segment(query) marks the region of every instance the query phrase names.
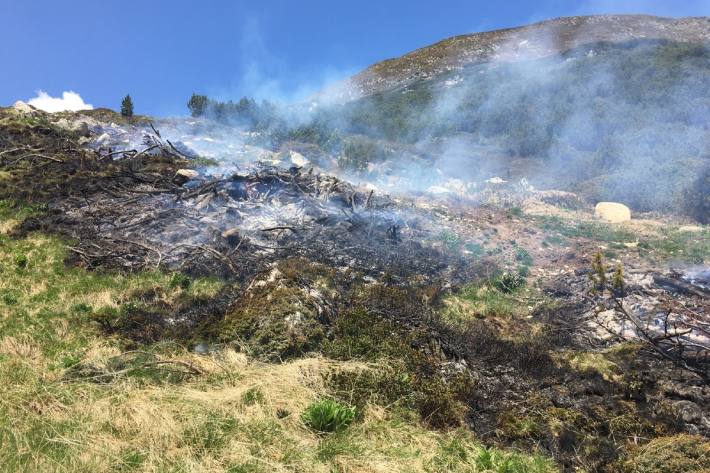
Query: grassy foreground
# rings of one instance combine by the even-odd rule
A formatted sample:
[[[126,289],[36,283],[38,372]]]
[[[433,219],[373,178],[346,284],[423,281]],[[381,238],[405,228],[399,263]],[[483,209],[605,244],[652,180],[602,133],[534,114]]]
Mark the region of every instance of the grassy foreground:
[[[301,414],[316,400],[329,397],[323,376],[326,372],[377,369],[377,365],[310,357],[279,364],[261,364],[227,348],[202,357],[179,345],[166,342],[130,349],[123,340],[102,334],[96,315],[130,305],[139,292],[154,291],[168,307],[177,299],[214,295],[220,288],[219,281],[195,280],[186,289],[168,274],[153,272],[134,275],[88,273],[79,269],[65,267],[66,241],[37,233],[20,239],[8,235],[33,209],[16,208],[0,200],[0,472],[92,471],[327,472],[461,471],[534,472],[557,471],[550,459],[483,447],[467,430],[436,431],[423,427],[416,416],[406,410],[367,406],[357,420],[344,431],[319,435],[304,425]]]

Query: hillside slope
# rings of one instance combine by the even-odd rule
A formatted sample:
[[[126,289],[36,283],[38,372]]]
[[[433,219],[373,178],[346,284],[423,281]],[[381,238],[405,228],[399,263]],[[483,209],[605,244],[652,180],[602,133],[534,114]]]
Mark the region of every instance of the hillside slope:
[[[301,113],[244,99],[238,103],[220,103],[200,95],[204,106],[195,112],[257,131],[274,151],[298,142],[297,151],[313,161],[343,175],[374,184],[380,190],[403,192],[442,188],[473,188],[494,177],[517,181],[524,179],[538,188],[574,191],[591,203],[613,199],[640,211],[676,212],[707,223],[710,167],[710,24],[709,18],[666,19],[648,16],[613,15],[556,19],[525,27],[455,37],[375,65],[320,94],[321,102],[304,104]]]
[[[406,143],[435,162],[436,174],[429,169],[415,169],[411,159],[399,158],[399,175],[420,176],[414,187],[427,188],[431,176],[441,174],[468,182],[479,182],[497,175],[516,180],[524,178],[539,187],[577,191],[590,201],[619,200],[638,210],[676,211],[704,221],[710,161],[710,18],[671,19],[646,16],[611,15],[555,19],[523,27],[454,37],[374,65],[324,93],[335,97],[321,123],[337,124],[338,129],[393,143]],[[360,170],[372,164],[356,162]]]
[[[557,55],[589,43],[604,42],[620,43],[636,39],[660,39],[680,42],[701,43],[710,40],[710,19],[705,17],[674,19],[640,15],[601,15],[558,18],[521,27],[456,36],[416,50],[397,58],[389,59],[372,65],[337,87],[336,96],[343,99],[351,99],[385,91],[481,62],[530,60]]]

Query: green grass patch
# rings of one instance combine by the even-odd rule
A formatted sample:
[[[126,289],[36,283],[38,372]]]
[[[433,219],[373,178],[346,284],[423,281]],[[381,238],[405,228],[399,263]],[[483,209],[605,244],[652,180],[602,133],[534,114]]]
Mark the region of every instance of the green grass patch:
[[[252,406],[250,405],[260,404],[264,402],[264,394],[262,390],[258,387],[253,387],[245,391],[241,399],[242,403],[246,406]]]
[[[524,248],[516,246],[515,251],[515,261],[524,266],[528,266],[528,267],[533,265],[533,259],[529,252]]]
[[[334,400],[325,399],[317,401],[308,406],[302,415],[302,421],[309,427],[317,432],[323,433],[338,432],[347,428],[354,419],[356,415],[356,408],[344,405]]]
[[[556,237],[575,238],[586,238],[594,241],[605,242],[635,242],[637,238],[634,232],[624,227],[615,225],[598,222],[584,221],[574,221],[556,216],[535,216],[531,219],[538,227],[548,233],[556,233]]]
[[[671,259],[686,262],[693,264],[702,264],[710,262],[710,229],[706,228],[699,232],[682,232],[673,228],[671,229],[664,229],[659,237],[646,239],[640,241],[638,247],[641,255],[654,259],[665,260]]]
[[[46,209],[43,205],[24,205],[18,202],[7,200],[0,200],[0,222],[12,220],[20,222],[29,217],[36,215]]]
[[[547,235],[542,242],[543,247],[557,246],[564,247],[569,245],[569,244],[567,239],[558,235]]]
[[[187,429],[183,435],[184,444],[190,448],[195,449],[203,454],[209,452],[221,449],[225,446],[232,435],[238,429],[238,423],[233,417],[227,416],[219,412],[211,412],[199,423]]]
[[[542,473],[558,471],[552,461],[542,455],[528,456],[515,453],[505,452],[495,448],[486,448],[477,443],[469,433],[464,431],[459,431],[453,433],[440,441],[435,455],[426,468],[428,472],[436,473],[453,472],[484,472],[507,473]]]
[[[474,308],[475,315],[490,316],[513,316],[518,313],[519,305],[516,299],[512,297],[510,293],[503,292],[488,284],[475,284],[466,287],[456,296],[463,300],[472,303]]]

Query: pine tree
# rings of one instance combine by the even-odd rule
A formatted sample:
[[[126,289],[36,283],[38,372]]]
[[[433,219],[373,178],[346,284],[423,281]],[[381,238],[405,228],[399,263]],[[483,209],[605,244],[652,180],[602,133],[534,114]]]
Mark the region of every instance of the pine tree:
[[[193,93],[187,105],[193,117],[198,117],[203,115],[206,111],[206,109],[210,102],[207,96],[197,94]]]
[[[133,116],[133,103],[131,98],[130,95],[126,95],[123,100],[121,104],[121,115],[125,117],[129,118]]]

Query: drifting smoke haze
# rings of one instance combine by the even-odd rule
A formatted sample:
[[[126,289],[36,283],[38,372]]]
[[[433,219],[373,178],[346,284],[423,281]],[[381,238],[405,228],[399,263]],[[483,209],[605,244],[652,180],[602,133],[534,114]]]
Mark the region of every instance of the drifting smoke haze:
[[[632,71],[642,58],[655,55],[662,56],[676,45],[639,42],[618,48],[605,45],[590,45],[559,57],[482,65],[443,81],[425,115],[437,126],[466,121],[453,135],[426,128],[421,133],[429,138],[416,142],[416,147],[435,156],[436,166],[444,175],[472,181],[480,181],[496,175],[506,178],[525,178],[542,187],[567,188],[596,179],[599,185],[595,197],[621,200],[644,210],[673,206],[680,197],[677,182],[689,184],[707,166],[710,153],[708,78],[697,73],[701,56],[707,68],[707,47],[697,46],[693,52],[673,65],[675,70],[663,78],[664,90],[655,89],[656,83],[643,90],[631,88],[634,72],[641,86],[648,71]],[[628,69],[622,63],[630,60]]]
[[[655,40],[635,40],[622,43],[591,43],[563,53],[540,58],[538,51],[555,51],[555,37],[536,38],[534,43],[525,39],[499,46],[500,56],[506,56],[505,51],[514,51],[516,60],[493,60],[437,76],[348,105],[339,126],[361,133],[407,142],[413,154],[426,157],[417,161],[411,155],[387,160],[388,173],[407,177],[397,181],[405,191],[425,189],[439,180],[469,187],[495,176],[516,180],[524,177],[538,187],[573,190],[592,200],[619,200],[639,210],[676,209],[684,204],[685,192],[708,168],[710,152],[709,112],[710,108],[710,53],[707,45]],[[526,50],[534,51],[532,58],[526,57]],[[389,107],[393,113],[381,111]]]
[[[524,179],[540,189],[559,189],[577,192],[589,201],[618,200],[637,210],[685,211],[689,190],[708,172],[710,159],[710,53],[707,43],[646,39],[612,42],[587,41],[597,26],[593,21],[576,29],[575,48],[561,50],[555,31],[536,31],[530,36],[515,34],[493,46],[494,53],[483,61],[447,70],[355,100],[344,101],[343,81],[315,96],[331,76],[342,77],[343,73],[323,74],[321,80],[285,87],[283,65],[267,48],[255,21],[247,25],[241,47],[246,73],[238,82],[238,88],[257,100],[246,101],[246,113],[236,102],[225,104],[224,97],[239,97],[228,92],[217,93],[196,119],[163,121],[163,132],[192,152],[215,160],[220,164],[206,171],[212,174],[231,171],[259,161],[317,168],[388,193],[449,192],[462,196],[481,190],[492,177],[514,182]]]
[[[209,91],[209,96],[220,101],[237,100],[244,95],[258,101],[267,101],[281,105],[281,113],[292,114],[291,119],[300,122],[309,118],[302,112],[307,112],[309,107],[293,106],[308,103],[309,99],[329,84],[345,79],[357,71],[357,67],[325,67],[314,70],[308,69],[296,70],[270,48],[260,22],[257,18],[252,17],[246,20],[240,28],[239,55],[237,60],[243,73],[232,81],[229,86],[217,88]]]

